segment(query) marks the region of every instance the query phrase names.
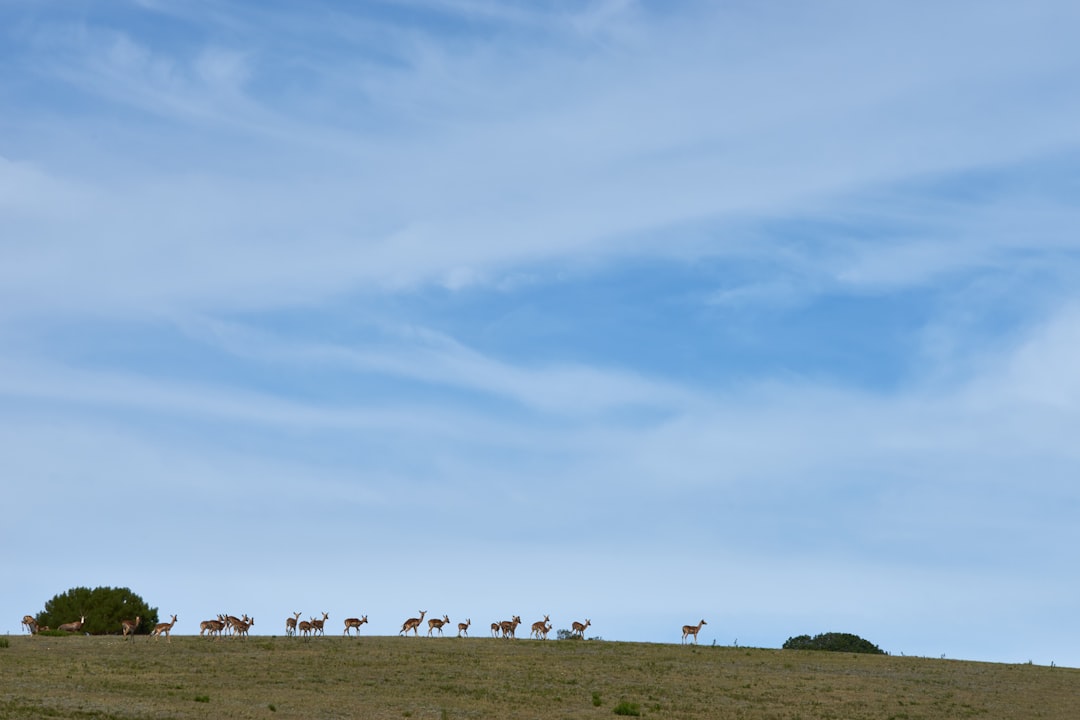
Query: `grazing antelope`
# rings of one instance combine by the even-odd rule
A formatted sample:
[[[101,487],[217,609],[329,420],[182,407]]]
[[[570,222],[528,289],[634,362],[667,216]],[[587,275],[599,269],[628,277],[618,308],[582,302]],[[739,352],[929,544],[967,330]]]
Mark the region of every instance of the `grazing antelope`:
[[[684,625],[682,629],[682,642],[685,643],[687,636],[693,636],[694,642],[697,645],[698,633],[703,625],[707,624],[703,618],[697,626],[689,625]]]
[[[215,620],[205,620],[200,623],[200,636],[203,636],[205,632],[208,637],[216,635],[220,641],[221,633],[225,626],[225,623],[219,619]]]
[[[168,623],[160,623],[156,624],[148,636],[148,640],[152,637],[156,636],[159,640],[162,635],[166,636],[167,642],[171,642],[171,638],[170,634],[171,630],[177,621],[177,617],[174,613],[172,616],[172,621]]]
[[[324,635],[324,625],[328,618],[328,613],[324,612],[321,614],[323,615],[322,619],[316,619],[312,618],[311,621],[313,628],[313,634]]]
[[[433,630],[438,630],[441,636],[443,636],[443,626],[451,622],[446,614],[442,619],[433,618],[428,620],[428,625],[429,629],[427,633],[428,637],[432,637]]]
[[[360,618],[347,618],[344,622],[345,627],[344,634],[349,636],[351,627],[357,630],[356,636],[359,637],[359,629],[361,625],[367,623],[368,619],[366,615],[364,615]]]
[[[414,632],[414,636],[418,636],[418,628],[421,623],[422,622],[427,611],[425,610],[421,610],[419,618],[408,618],[403,624],[401,631],[399,631],[399,635],[405,634],[407,637],[407,633],[410,629]]]
[[[39,627],[34,617],[26,614],[22,620],[22,626],[24,626],[31,635],[36,634]]]
[[[516,628],[521,622],[520,616],[514,615],[510,621],[503,621],[499,623],[502,633],[504,638],[515,638]]]
[[[57,629],[68,632],[80,632],[85,622],[85,616],[82,616],[78,622],[73,622],[61,624]]]
[[[297,623],[301,614],[300,612],[295,612],[293,617],[286,619],[286,637],[295,637],[297,627]]]
[[[461,637],[463,633],[468,638],[468,629],[471,624],[471,619],[467,619],[465,623],[457,623],[458,631],[458,637]]]
[[[545,627],[550,620],[549,616],[545,614],[543,620],[534,622],[531,627],[531,637],[535,637],[536,639],[540,639]]]
[[[298,629],[302,636],[309,638],[314,626],[312,623],[313,619],[308,620],[310,621],[300,621],[298,624]]]
[[[582,639],[584,639],[584,633],[587,628],[591,625],[591,621],[587,618],[584,624],[577,621],[572,622],[572,633],[578,636]]]
[[[126,619],[121,621],[123,638],[126,638],[130,635],[133,642],[135,632],[141,622],[141,617],[138,616],[133,620]]]
[[[491,625],[491,629],[492,637],[498,637],[499,633],[501,629],[501,624],[498,622],[493,622]]]

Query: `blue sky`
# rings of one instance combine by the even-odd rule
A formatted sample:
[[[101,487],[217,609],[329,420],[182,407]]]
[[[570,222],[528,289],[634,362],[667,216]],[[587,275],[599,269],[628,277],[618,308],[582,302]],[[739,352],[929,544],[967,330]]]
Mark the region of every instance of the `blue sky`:
[[[0,632],[71,586],[129,586],[188,632],[221,611],[254,615],[256,633],[281,634],[286,616],[369,614],[371,633],[392,634],[420,608],[483,628],[515,613],[529,623],[549,613],[557,629],[586,618],[604,639],[678,642],[680,625],[707,619],[701,641],[779,647],[790,635],[854,631],[893,653],[1080,666],[1075,616],[1080,406],[1080,100],[1075,32],[1080,14],[1074,2],[818,3],[670,2],[174,2],[0,2],[0,452],[10,510],[0,530],[0,555],[10,581],[0,601]]]

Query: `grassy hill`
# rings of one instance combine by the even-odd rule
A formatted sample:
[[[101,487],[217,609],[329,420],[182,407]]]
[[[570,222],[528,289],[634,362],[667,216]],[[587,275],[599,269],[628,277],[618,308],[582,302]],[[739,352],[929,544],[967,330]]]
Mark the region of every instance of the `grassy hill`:
[[[758,649],[609,642],[382,637],[294,639],[260,637],[238,640],[175,636],[171,642],[139,636],[134,643],[117,637],[12,637],[0,642],[0,718],[386,718],[399,719],[520,718],[524,719],[611,718],[621,715],[654,718],[812,719],[1049,718],[1080,718],[1080,670],[919,658]]]

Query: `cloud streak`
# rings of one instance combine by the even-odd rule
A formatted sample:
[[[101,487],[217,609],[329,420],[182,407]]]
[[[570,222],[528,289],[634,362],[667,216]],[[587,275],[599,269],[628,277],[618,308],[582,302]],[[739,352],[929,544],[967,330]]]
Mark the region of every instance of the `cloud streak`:
[[[173,291],[157,302],[197,302],[200,290],[220,302],[229,289],[216,284],[205,258],[254,296],[260,286],[280,289],[288,299],[388,283],[409,285],[443,278],[496,276],[521,263],[626,252],[665,253],[671,227],[707,219],[798,212],[824,195],[841,200],[852,190],[1023,158],[1076,144],[1075,109],[1051,94],[1027,105],[993,108],[1017,86],[1038,87],[1067,69],[1050,63],[1047,51],[1029,55],[1001,38],[1047,31],[1052,49],[1056,35],[1029,22],[971,27],[974,42],[959,53],[944,36],[924,36],[923,64],[935,64],[935,74],[869,50],[891,29],[878,18],[852,16],[850,33],[824,48],[812,33],[793,37],[782,24],[763,39],[779,51],[759,54],[734,39],[738,23],[755,19],[722,15],[668,23],[617,50],[578,51],[553,62],[546,47],[526,47],[535,56],[510,69],[502,60],[499,36],[459,61],[434,37],[424,36],[415,58],[361,74],[389,81],[357,97],[359,111],[341,109],[340,118],[382,114],[400,130],[378,132],[313,122],[257,90],[280,63],[250,50],[201,43],[184,55],[155,49],[116,31],[90,29],[83,34],[83,51],[50,74],[107,103],[117,101],[163,117],[144,131],[176,136],[191,127],[228,137],[241,129],[261,139],[249,150],[229,150],[236,163],[269,162],[272,173],[261,178],[233,173],[103,178],[80,193],[93,197],[43,238],[41,260],[19,272],[41,286],[70,285],[71,275],[57,273],[48,247],[82,228],[83,242],[64,245],[76,268],[86,264],[78,248],[101,258],[107,286],[153,302],[152,288]],[[929,238],[920,256],[907,247],[905,264],[939,265],[940,244]],[[706,43],[704,38],[718,22],[731,42]],[[417,120],[429,112],[440,117],[434,136]],[[853,279],[873,277],[866,263],[846,272]],[[119,238],[130,234],[143,238],[135,254]],[[557,101],[541,106],[528,98],[548,98],[558,86]],[[941,98],[959,84],[967,89],[960,98]],[[49,169],[29,166],[30,173],[49,179]],[[845,65],[855,56],[865,61],[857,71]],[[314,92],[333,93],[333,85],[314,84]],[[365,96],[379,97],[381,104],[367,109]],[[299,106],[323,104],[319,97],[308,97]],[[465,92],[439,91],[448,81]],[[831,81],[843,70],[843,86]]]

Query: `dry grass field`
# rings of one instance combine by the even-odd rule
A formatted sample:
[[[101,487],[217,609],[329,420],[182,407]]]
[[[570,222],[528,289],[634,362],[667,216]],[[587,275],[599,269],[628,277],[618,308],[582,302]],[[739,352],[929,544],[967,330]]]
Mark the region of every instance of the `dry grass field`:
[[[737,648],[608,642],[382,637],[293,639],[261,637],[238,640],[175,636],[170,643],[141,636],[132,644],[117,637],[10,637],[0,644],[0,718],[375,718],[410,719],[517,718],[528,719],[609,718],[621,715],[671,719],[726,718],[753,720],[810,718],[915,720],[925,718],[1075,719],[1080,717],[1080,670],[919,658]]]

